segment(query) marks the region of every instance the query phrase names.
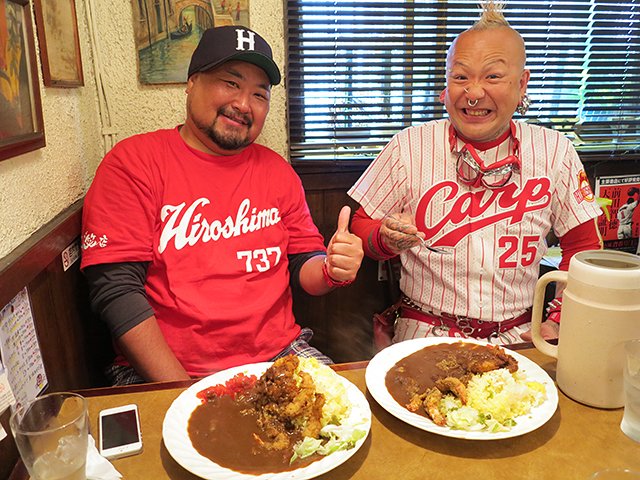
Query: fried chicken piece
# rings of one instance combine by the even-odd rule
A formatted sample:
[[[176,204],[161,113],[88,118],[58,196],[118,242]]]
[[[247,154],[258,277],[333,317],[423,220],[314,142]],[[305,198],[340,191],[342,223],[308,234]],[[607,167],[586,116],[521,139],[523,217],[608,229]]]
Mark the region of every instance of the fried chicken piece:
[[[405,407],[412,412],[417,412],[422,408],[435,424],[442,426],[446,425],[446,418],[440,409],[440,403],[444,393],[451,392],[459,398],[463,404],[467,404],[467,394],[466,387],[457,377],[448,377],[436,380],[435,387],[429,389],[421,394],[416,394],[411,397],[410,401]]]
[[[451,392],[458,397],[463,405],[466,405],[467,401],[467,392],[466,387],[461,380],[455,377],[447,377],[443,379],[439,379],[435,382],[435,386],[443,393]]]
[[[314,399],[312,403],[307,411],[308,415],[302,434],[305,437],[319,438],[322,427],[322,412],[325,402],[325,397],[321,394],[315,394]]]
[[[268,450],[283,450],[291,447],[292,433],[298,433],[304,436],[318,438],[321,427],[322,411],[325,400],[324,395],[317,393],[312,377],[305,372],[299,372],[300,384],[294,376],[299,364],[299,358],[292,355],[276,360],[272,366],[268,368],[256,384],[251,394],[251,401],[258,416],[257,423],[261,433],[253,436],[259,445]]]
[[[299,423],[303,425],[303,435],[315,438],[319,436],[321,426],[322,410],[325,400],[325,396],[316,392],[315,385],[311,376],[305,372],[300,372],[301,382],[298,393],[290,403],[286,405],[283,411],[283,417],[289,419],[295,423]]]
[[[442,399],[442,393],[439,389],[434,387],[426,392],[425,397],[423,401],[423,405],[425,410],[428,415],[436,425],[442,426],[446,426],[446,417],[442,413],[439,406]]]
[[[488,345],[483,347],[479,345],[470,351],[467,367],[468,371],[475,374],[487,372],[502,368],[506,368],[512,373],[516,372],[518,368],[517,361],[511,356],[506,353],[501,347]]]
[[[408,404],[404,405],[408,410],[414,413],[418,412],[423,406],[423,402],[426,397],[426,393],[419,394],[417,393],[412,395]]]

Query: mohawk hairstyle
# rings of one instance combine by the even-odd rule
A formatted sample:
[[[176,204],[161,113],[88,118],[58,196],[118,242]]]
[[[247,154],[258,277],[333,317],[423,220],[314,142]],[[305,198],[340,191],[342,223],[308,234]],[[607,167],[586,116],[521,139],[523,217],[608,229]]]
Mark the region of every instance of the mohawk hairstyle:
[[[482,14],[480,18],[469,30],[483,30],[501,27],[511,27],[509,23],[503,15],[503,11],[505,3],[501,1],[491,0],[487,0],[480,5],[482,9]]]

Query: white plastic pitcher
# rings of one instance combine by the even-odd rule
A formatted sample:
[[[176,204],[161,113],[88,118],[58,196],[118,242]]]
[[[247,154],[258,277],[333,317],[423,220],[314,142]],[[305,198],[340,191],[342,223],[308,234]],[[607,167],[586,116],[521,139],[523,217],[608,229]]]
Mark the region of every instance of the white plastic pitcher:
[[[557,358],[556,381],[560,389],[569,397],[587,405],[603,408],[618,408],[624,406],[623,383],[623,342],[640,337],[640,256],[612,250],[591,250],[577,253],[570,261],[568,272],[553,271],[541,276],[536,285],[532,315],[532,337],[534,345],[544,354]],[[540,332],[546,285],[551,282],[558,282],[566,285],[563,295],[558,345],[554,346],[543,339]]]

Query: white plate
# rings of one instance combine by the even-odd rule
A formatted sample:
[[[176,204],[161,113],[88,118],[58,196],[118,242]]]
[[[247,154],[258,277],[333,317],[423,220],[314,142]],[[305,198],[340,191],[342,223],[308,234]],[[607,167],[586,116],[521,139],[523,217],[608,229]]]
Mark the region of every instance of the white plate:
[[[502,432],[472,431],[459,430],[437,425],[428,418],[411,412],[395,400],[387,389],[385,381],[387,373],[397,362],[411,354],[428,346],[446,343],[465,342],[485,345],[489,343],[470,339],[429,337],[400,342],[384,349],[377,354],[369,363],[366,370],[366,382],[367,388],[376,401],[391,414],[409,424],[423,430],[445,436],[473,440],[486,440],[510,438],[525,434],[538,428],[544,424],[553,416],[558,404],[558,393],[555,384],[545,371],[532,361],[516,352],[506,349],[508,354],[515,358],[518,363],[519,371],[523,372],[529,380],[540,382],[545,386],[547,398],[541,405],[534,407],[529,414],[517,417],[517,425],[510,430]]]
[[[208,480],[304,480],[313,478],[331,470],[348,460],[360,447],[365,441],[371,426],[371,413],[369,405],[363,393],[349,381],[338,375],[346,389],[352,408],[350,416],[356,418],[360,417],[366,420],[365,426],[367,433],[352,449],[335,452],[307,466],[292,471],[254,475],[237,472],[223,467],[198,453],[192,445],[188,432],[188,421],[193,411],[202,402],[195,396],[198,392],[213,385],[222,384],[240,372],[259,377],[273,363],[265,362],[230,368],[207,377],[194,384],[176,398],[166,413],[163,424],[163,437],[166,448],[174,459],[184,468],[194,474]]]

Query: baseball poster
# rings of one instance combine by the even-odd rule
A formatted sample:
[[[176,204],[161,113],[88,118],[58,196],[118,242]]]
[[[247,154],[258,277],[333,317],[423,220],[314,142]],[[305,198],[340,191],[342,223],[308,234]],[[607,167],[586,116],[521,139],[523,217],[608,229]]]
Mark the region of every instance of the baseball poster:
[[[640,210],[638,206],[640,198],[640,174],[619,176],[605,176],[596,178],[596,197],[610,199],[609,216],[601,215],[598,220],[598,226],[604,242],[604,248],[616,249],[636,253],[640,235]]]

